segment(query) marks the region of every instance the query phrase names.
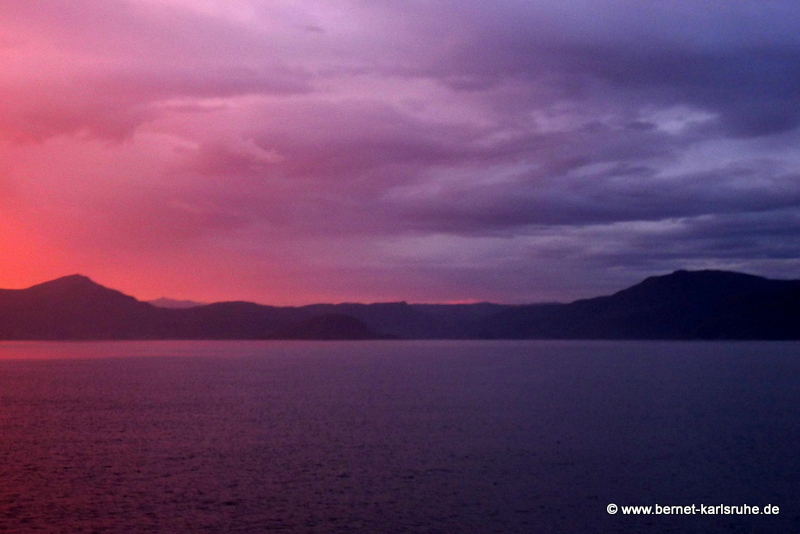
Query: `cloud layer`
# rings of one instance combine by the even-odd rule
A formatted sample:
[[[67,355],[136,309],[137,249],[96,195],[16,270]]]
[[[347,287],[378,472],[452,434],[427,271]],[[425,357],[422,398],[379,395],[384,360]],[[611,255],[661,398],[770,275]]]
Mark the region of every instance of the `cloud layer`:
[[[0,5],[0,241],[6,260],[0,272],[1,287],[20,287],[76,271],[144,298],[168,296],[204,300],[241,299],[290,304],[327,300],[502,301],[568,300],[614,291],[645,276],[683,268],[728,268],[777,277],[800,277],[800,37],[795,29],[800,12],[797,2],[769,0],[721,3],[687,0],[643,7],[633,0],[466,3],[425,0],[404,2],[200,0],[7,0]]]

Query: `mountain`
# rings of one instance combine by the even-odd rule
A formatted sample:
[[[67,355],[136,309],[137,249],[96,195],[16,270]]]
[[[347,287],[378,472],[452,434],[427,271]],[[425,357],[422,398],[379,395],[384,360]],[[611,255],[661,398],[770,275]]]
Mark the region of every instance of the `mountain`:
[[[580,300],[569,304],[518,306],[501,311],[484,322],[479,335],[486,338],[615,339],[800,339],[800,280],[773,280],[741,273],[708,270],[692,272],[681,270],[668,275],[651,277],[638,284],[609,296]]]
[[[326,339],[382,339],[386,336],[373,331],[355,318],[349,321],[327,323],[326,328],[314,330],[313,325],[297,324],[310,318],[310,314],[296,308],[278,308],[246,302],[218,303],[184,309],[160,308],[100,285],[81,275],[71,275],[21,290],[0,290],[0,339],[74,340],[127,339],[278,339],[285,331],[294,336],[313,340],[316,333]]]
[[[73,275],[20,290],[0,290],[0,339],[77,340],[124,339],[459,339],[776,339],[800,339],[800,280],[773,280],[746,274],[722,271],[677,271],[669,275],[652,277],[612,295],[561,304],[537,304],[516,306],[487,303],[446,305],[395,303],[356,304],[317,304],[299,307],[276,307],[247,302],[222,302],[182,308],[159,307],[97,284],[85,276]]]
[[[166,308],[174,308],[179,309],[195,307],[204,305],[206,303],[197,302],[189,300],[177,300],[163,297],[158,299],[147,301],[150,304],[157,307]]]
[[[19,290],[0,290],[0,339],[102,339],[150,337],[150,333],[156,326],[156,318],[152,313],[153,307],[134,298],[96,284],[85,276],[72,275]]]
[[[474,337],[474,321],[486,318],[510,306],[484,303],[469,305],[437,305],[409,304],[405,302],[390,302],[367,304],[350,303],[336,304],[318,304],[306,306],[301,309],[315,315],[326,313],[343,314],[358,318],[375,331],[384,333],[397,337],[411,339],[453,339]]]
[[[361,321],[349,315],[337,314],[324,314],[307,319],[289,326],[276,332],[275,337],[279,339],[328,340],[343,340],[376,339],[375,333]],[[394,336],[376,336],[388,339]]]

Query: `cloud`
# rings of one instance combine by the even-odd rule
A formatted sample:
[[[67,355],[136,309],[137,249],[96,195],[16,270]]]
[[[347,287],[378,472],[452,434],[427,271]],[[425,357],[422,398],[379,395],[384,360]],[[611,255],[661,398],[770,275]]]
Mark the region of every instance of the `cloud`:
[[[632,0],[469,3],[421,2],[182,0],[39,1],[10,0],[0,5],[0,60],[0,204],[14,207],[3,223],[58,260],[37,273],[100,267],[125,290],[126,268],[155,273],[159,264],[171,265],[164,276],[178,283],[182,264],[198,265],[197,284],[171,296],[209,300],[220,297],[289,302],[329,299],[563,300],[617,288],[652,273],[696,266],[720,266],[788,276],[795,267],[800,166],[800,40],[793,23],[800,15],[796,1],[713,3],[686,0],[643,7]],[[228,271],[224,292],[200,287]],[[147,293],[147,275],[128,290]],[[283,290],[263,281],[280,278]]]
[[[177,98],[221,98],[249,94],[282,95],[308,91],[308,75],[301,69],[287,66],[267,40],[253,30],[173,6],[120,1],[100,3],[45,0],[41,2],[6,2],[0,8],[4,28],[13,36],[5,50],[5,75],[0,76],[0,90],[4,96],[0,111],[0,128],[13,138],[23,140],[41,140],[56,135],[80,133],[115,139],[123,139],[164,113],[162,102]]]

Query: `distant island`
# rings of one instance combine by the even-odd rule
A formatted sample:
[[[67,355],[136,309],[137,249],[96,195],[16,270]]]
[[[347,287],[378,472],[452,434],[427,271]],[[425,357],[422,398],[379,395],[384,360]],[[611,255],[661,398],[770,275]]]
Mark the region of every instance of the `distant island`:
[[[239,301],[207,304],[164,300],[144,302],[96,283],[81,274],[68,276],[23,289],[0,289],[0,340],[23,340],[266,339],[343,340],[394,339],[520,339],[701,340],[800,340],[800,280],[774,280],[747,274],[723,271],[679,271],[663,276],[654,276],[612,295],[559,304],[506,305],[489,303],[467,304],[410,304],[403,302],[367,304],[318,304],[296,307],[277,307]]]

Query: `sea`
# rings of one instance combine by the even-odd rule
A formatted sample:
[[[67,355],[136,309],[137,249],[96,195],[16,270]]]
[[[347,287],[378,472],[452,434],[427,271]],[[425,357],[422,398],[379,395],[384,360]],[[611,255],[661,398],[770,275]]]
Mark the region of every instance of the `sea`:
[[[800,342],[430,341],[387,340],[342,342],[265,341],[0,342],[0,532],[19,533],[516,533],[719,532],[752,533],[800,532]]]

